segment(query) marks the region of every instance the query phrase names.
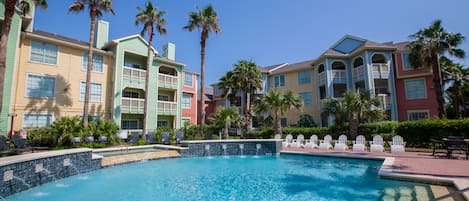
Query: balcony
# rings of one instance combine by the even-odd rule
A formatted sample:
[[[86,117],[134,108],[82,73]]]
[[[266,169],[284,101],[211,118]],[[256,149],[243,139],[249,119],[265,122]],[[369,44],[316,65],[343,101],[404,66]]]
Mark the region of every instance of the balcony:
[[[158,115],[176,115],[177,111],[177,104],[176,102],[164,101],[157,101],[157,111]]]
[[[134,98],[122,97],[121,111],[122,113],[137,114],[143,114],[144,112],[144,104],[145,100],[143,99],[138,98]]]
[[[173,89],[177,89],[178,85],[178,78],[177,76],[167,75],[169,74],[158,73],[158,81],[159,85],[157,85],[161,88]]]
[[[122,77],[123,77],[124,86],[130,86],[136,88],[144,89],[145,85],[146,75],[146,70],[139,69],[135,68],[125,67],[124,65],[123,69],[123,73]]]
[[[363,65],[358,67],[357,67],[353,69],[353,78],[354,82],[360,81],[365,79],[365,69]]]
[[[318,79],[318,80],[319,83],[317,84],[322,85],[326,83],[326,74],[325,72],[321,72],[320,74],[319,72]]]
[[[346,77],[346,71],[344,70],[332,70],[332,79],[334,83],[346,83],[347,78]]]
[[[387,64],[373,63],[372,66],[373,72],[373,76],[374,78],[385,79],[389,78],[389,65]]]

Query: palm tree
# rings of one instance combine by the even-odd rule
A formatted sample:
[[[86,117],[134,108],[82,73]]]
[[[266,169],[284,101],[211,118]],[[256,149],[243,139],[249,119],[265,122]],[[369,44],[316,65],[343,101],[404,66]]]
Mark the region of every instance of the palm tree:
[[[216,86],[222,90],[222,97],[225,97],[226,101],[231,100],[233,100],[236,96],[236,92],[239,88],[239,83],[236,81],[234,72],[232,71],[228,71],[226,74],[221,77],[219,82]]]
[[[357,135],[358,127],[358,123],[362,120],[367,119],[374,120],[379,119],[382,113],[382,110],[377,108],[380,104],[379,98],[371,96],[371,91],[367,90],[362,92],[349,92],[345,94],[343,98],[327,98],[322,109],[322,114],[327,117],[332,114],[334,115],[336,124],[340,125],[344,125],[347,120],[349,124],[349,135],[353,140]]]
[[[464,38],[463,34],[448,32],[441,26],[441,20],[437,20],[428,27],[420,30],[416,33],[409,36],[413,40],[409,45],[411,52],[409,56],[409,60],[414,67],[428,66],[432,68],[434,88],[436,93],[438,105],[438,114],[440,118],[446,116],[444,105],[442,78],[439,57],[447,53],[452,56],[459,58],[464,58],[465,54],[464,50],[456,48],[463,42]]]
[[[216,113],[215,113],[210,117],[210,121],[212,122],[216,125],[224,127],[223,132],[223,139],[227,139],[228,137],[228,128],[229,124],[239,124],[241,120],[240,116],[235,108],[227,108],[221,107],[217,109]]]
[[[260,71],[255,63],[251,61],[242,60],[235,64],[235,68],[233,72],[234,76],[234,81],[238,84],[238,88],[244,95],[244,115],[246,119],[245,126],[248,130],[250,128],[252,116],[251,107],[251,98],[256,91],[263,88],[263,81],[262,76]]]
[[[454,62],[445,56],[440,56],[440,64],[442,71],[442,76],[444,85],[449,85],[446,91],[448,96],[451,100],[453,107],[454,111],[454,115],[457,119],[462,117],[461,106],[463,102],[464,89],[469,87],[469,69],[465,68],[460,64]]]
[[[2,108],[3,102],[3,90],[5,75],[6,65],[7,47],[13,16],[17,7],[18,0],[5,0],[4,3],[5,8],[4,13],[4,19],[0,31],[0,89],[0,113]],[[27,1],[21,0],[18,5],[20,5],[21,10],[23,11],[23,15],[26,15],[27,12],[29,12],[30,6]],[[33,0],[35,6],[40,8],[47,9],[48,5],[46,0]]]
[[[135,25],[144,24],[142,29],[141,34],[142,38],[146,32],[149,38],[148,42],[147,59],[147,69],[145,87],[144,112],[143,129],[143,139],[145,139],[147,131],[147,117],[149,86],[149,80],[150,68],[152,64],[152,45],[155,27],[160,35],[166,35],[167,33],[166,29],[163,26],[167,24],[166,20],[163,17],[165,11],[157,8],[148,0],[145,5],[145,9],[141,8],[142,7],[137,7],[138,13],[135,20]]]
[[[273,113],[274,117],[275,125],[275,134],[282,134],[281,120],[280,116],[285,114],[288,110],[295,109],[299,110],[302,106],[302,102],[299,96],[295,95],[292,91],[288,91],[285,95],[282,95],[280,91],[275,90],[271,90],[266,96],[256,98],[254,102],[254,108],[257,113],[266,112]]]
[[[221,31],[218,21],[218,16],[216,12],[212,6],[208,5],[201,10],[197,7],[197,11],[189,13],[189,21],[187,25],[182,28],[189,31],[193,31],[197,29],[201,31],[200,46],[201,44],[201,102],[200,106],[201,116],[200,133],[203,134],[203,132],[205,121],[205,112],[204,108],[205,98],[204,78],[205,58],[205,54],[206,40],[208,39],[210,32],[220,33]]]
[[[112,8],[112,0],[77,0],[68,7],[68,12],[74,12],[78,13],[83,11],[87,5],[91,19],[90,26],[89,44],[88,51],[88,59],[86,79],[85,90],[84,106],[83,115],[83,126],[88,128],[88,120],[87,122],[89,110],[90,88],[91,74],[92,68],[93,56],[94,38],[95,30],[96,18],[100,18],[103,16],[103,12],[109,12],[114,15],[115,14]]]

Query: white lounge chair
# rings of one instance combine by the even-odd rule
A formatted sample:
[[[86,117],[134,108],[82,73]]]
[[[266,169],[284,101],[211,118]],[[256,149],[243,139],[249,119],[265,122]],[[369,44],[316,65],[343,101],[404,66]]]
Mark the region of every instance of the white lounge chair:
[[[304,139],[304,135],[300,134],[301,135],[298,135],[296,140],[293,141],[290,145],[290,147],[295,148],[299,148],[304,147],[304,143],[303,145]]]
[[[383,138],[379,135],[377,135],[373,137],[373,141],[370,141],[370,152],[383,152],[384,150],[384,143]]]
[[[318,136],[316,135],[312,135],[309,140],[310,141],[306,140],[306,142],[304,148],[309,148],[311,149],[318,148]]]
[[[293,137],[291,134],[288,134],[285,139],[282,143],[283,148],[284,147],[287,147],[291,144]]]
[[[340,135],[337,142],[336,142],[334,146],[334,150],[341,151],[343,151],[348,150],[347,141],[347,136],[345,135]]]
[[[391,147],[391,153],[404,153],[405,151],[405,146],[406,142],[404,142],[403,138],[401,136],[397,135],[392,138],[392,142],[389,142],[389,143]]]
[[[364,152],[366,148],[366,145],[365,147],[366,140],[364,136],[363,135],[359,135],[357,136],[355,141],[353,141],[353,151],[356,152]]]
[[[333,148],[332,144],[331,146],[332,138],[330,135],[326,135],[324,138],[324,140],[321,140],[319,145],[319,149],[322,150],[329,150]]]

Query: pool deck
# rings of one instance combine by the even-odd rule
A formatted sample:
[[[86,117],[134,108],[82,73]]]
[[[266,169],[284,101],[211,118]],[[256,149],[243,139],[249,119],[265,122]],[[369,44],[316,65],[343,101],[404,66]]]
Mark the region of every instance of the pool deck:
[[[469,160],[465,160],[465,155],[458,155],[453,159],[449,159],[444,155],[440,153],[433,157],[431,153],[421,152],[408,152],[397,154],[393,154],[388,152],[378,153],[363,152],[323,150],[298,148],[283,148],[282,153],[286,153],[314,155],[325,156],[354,158],[377,159],[385,159],[380,174],[383,177],[389,177],[440,183],[445,184],[453,184],[459,189],[463,189],[469,187]],[[463,194],[468,201],[469,199],[469,192],[467,191]]]

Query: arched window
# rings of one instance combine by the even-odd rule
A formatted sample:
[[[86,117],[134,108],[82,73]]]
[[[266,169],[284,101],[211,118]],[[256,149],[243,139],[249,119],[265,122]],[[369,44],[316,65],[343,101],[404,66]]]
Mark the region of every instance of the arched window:
[[[356,68],[363,65],[363,60],[360,56],[359,58],[355,59],[353,63],[353,67]]]
[[[324,72],[324,64],[320,64],[318,68],[318,73]]]
[[[382,54],[374,54],[372,57],[372,63],[387,63],[387,61],[386,57]]]
[[[332,63],[332,69],[335,70],[345,70],[346,67],[344,63],[339,61],[336,61]]]

